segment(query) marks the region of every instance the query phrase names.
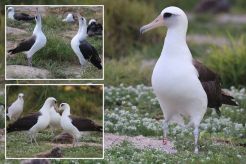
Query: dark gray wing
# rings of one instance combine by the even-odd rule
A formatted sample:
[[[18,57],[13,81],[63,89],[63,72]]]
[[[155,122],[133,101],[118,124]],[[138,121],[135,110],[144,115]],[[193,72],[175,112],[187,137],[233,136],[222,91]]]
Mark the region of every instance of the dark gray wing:
[[[18,20],[19,21],[21,20],[26,21],[33,20],[36,18],[33,16],[31,16],[27,14],[23,13],[15,13],[14,15],[14,19]]]
[[[208,107],[213,108],[215,108],[217,113],[220,114],[220,112],[219,108],[220,108],[222,104],[234,105],[234,106],[238,104],[234,101],[232,96],[228,95],[221,90],[221,84],[219,75],[218,75],[200,62],[196,60],[193,59],[193,64],[198,72],[199,76],[200,77],[198,77],[207,95],[208,101]]]
[[[89,119],[75,117],[71,115],[69,116],[73,125],[80,131],[102,131],[102,126],[98,125],[93,121]]]
[[[19,131],[28,130],[37,123],[38,119],[38,117],[42,114],[39,112],[31,114],[30,114],[21,118],[20,118],[16,121],[13,123],[8,125],[7,129],[7,133],[15,131]]]
[[[81,52],[86,60],[90,61],[93,65],[99,69],[102,69],[101,60],[100,56],[98,54],[97,50],[85,40],[83,40],[82,42],[81,40],[79,47]]]
[[[36,36],[34,34],[33,36],[19,43],[16,48],[8,50],[8,54],[9,53],[13,54],[26,51],[29,51],[34,44],[36,40]]]

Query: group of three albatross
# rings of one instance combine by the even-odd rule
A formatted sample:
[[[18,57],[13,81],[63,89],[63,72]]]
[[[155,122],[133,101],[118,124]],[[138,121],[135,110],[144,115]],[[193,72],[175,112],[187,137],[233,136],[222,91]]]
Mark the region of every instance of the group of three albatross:
[[[16,20],[30,20],[35,19],[36,23],[36,25],[33,31],[33,33],[31,37],[22,41],[14,48],[8,50],[8,53],[13,54],[19,53],[21,52],[25,52],[28,60],[28,65],[32,67],[32,58],[34,54],[46,45],[47,39],[45,35],[42,30],[42,25],[41,16],[38,10],[38,8],[36,8],[36,16],[34,17],[28,15],[23,13],[18,14],[14,12],[14,8],[13,7],[9,7],[7,11],[8,13],[8,18]],[[92,33],[93,28],[88,28],[92,26],[88,26],[87,23],[86,18],[82,17],[78,12],[78,15],[77,13],[79,25],[79,29],[76,35],[72,38],[71,43],[71,47],[77,56],[82,67],[83,69],[86,65],[87,61],[91,63],[96,67],[99,69],[102,69],[102,61],[95,47],[94,47],[86,41],[88,34],[90,35],[88,36],[93,36],[93,31]],[[94,19],[93,21],[90,21],[91,24],[95,23]]]
[[[91,131],[102,131],[102,126],[98,125],[90,119],[84,119],[72,116],[70,113],[70,105],[67,103],[61,103],[57,108],[57,100],[53,97],[48,97],[39,111],[22,117],[21,116],[24,106],[24,93],[19,93],[16,101],[9,106],[7,116],[10,121],[7,127],[7,133],[15,131],[19,131],[28,130],[30,135],[31,143],[35,142],[38,145],[36,138],[38,132],[44,130],[50,126],[53,134],[53,130],[56,129],[62,128],[64,133],[70,134],[73,138],[73,146],[77,145],[81,136],[80,131],[85,131],[89,129]],[[61,111],[62,115],[58,112]]]

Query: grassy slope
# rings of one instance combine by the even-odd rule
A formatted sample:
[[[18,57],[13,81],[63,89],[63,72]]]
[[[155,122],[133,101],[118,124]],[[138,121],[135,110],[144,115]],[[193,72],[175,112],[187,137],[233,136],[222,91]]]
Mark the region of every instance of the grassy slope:
[[[33,157],[37,154],[41,153],[42,152],[47,152],[47,151],[52,149],[52,146],[48,143],[55,137],[51,135],[51,131],[47,130],[45,132],[39,133],[37,139],[39,146],[34,145],[30,144],[30,140],[28,135],[27,132],[13,132],[8,134],[7,137],[7,157],[15,157],[19,158],[24,157]],[[95,157],[100,158],[102,157],[102,147],[94,146],[81,146],[79,147],[61,148],[64,155],[64,158],[69,157],[76,158],[91,158]],[[99,143],[98,144],[102,143],[102,138],[101,133],[92,133],[87,136],[83,136],[80,141],[81,142]]]

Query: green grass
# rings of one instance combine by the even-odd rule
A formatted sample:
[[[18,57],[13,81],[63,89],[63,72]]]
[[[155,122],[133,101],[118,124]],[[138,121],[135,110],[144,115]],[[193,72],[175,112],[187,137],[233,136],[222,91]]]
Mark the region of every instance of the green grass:
[[[47,152],[47,151],[52,149],[52,146],[49,144],[54,136],[51,135],[51,131],[47,130],[45,130],[38,134],[37,141],[39,145],[37,146],[34,144],[30,144],[30,139],[26,131],[20,132],[16,132],[8,133],[7,136],[7,156],[8,158],[13,157],[11,158],[33,157],[37,154],[41,153],[42,152]],[[83,146],[79,147],[71,147],[61,148],[63,155],[64,153],[64,158],[69,157],[76,158],[101,158],[102,156],[102,147],[100,146]],[[97,133],[95,132],[81,138],[80,142],[84,142],[89,143],[87,142],[98,143],[98,144],[102,143],[102,137],[101,133]]]
[[[157,150],[152,150],[148,149],[140,150],[134,147],[129,143],[125,142],[118,146],[117,146],[110,150],[106,151],[105,155],[105,159],[112,162],[123,163],[150,163],[154,161],[157,163],[178,163],[176,162],[185,163],[239,163],[243,163],[246,159],[244,148],[239,146],[227,145],[222,144],[220,145],[215,145],[210,138],[204,138],[200,140],[201,146],[200,153],[201,154],[197,155],[192,152],[193,148],[192,137],[191,136],[183,138],[179,138],[175,145],[178,149],[178,152],[175,154],[167,154]],[[238,157],[240,154],[241,158]]]
[[[210,53],[210,54],[206,60],[205,58],[205,63],[219,74],[223,82],[223,85],[227,87],[232,85],[237,86],[242,86],[246,84],[246,49],[245,45],[246,41],[246,36],[244,35],[243,35],[239,38],[237,38],[231,35],[230,40],[230,45],[222,47],[223,48],[214,47]]]

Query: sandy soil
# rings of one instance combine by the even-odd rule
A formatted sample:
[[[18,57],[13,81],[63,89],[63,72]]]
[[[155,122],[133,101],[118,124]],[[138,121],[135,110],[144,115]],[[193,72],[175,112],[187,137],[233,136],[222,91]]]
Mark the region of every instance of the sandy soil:
[[[124,141],[126,141],[130,142],[137,148],[142,150],[147,148],[148,149],[155,149],[168,153],[174,153],[178,152],[174,148],[172,143],[168,141],[167,145],[163,145],[162,142],[162,140],[148,137],[145,137],[141,135],[139,136],[129,137],[131,136],[123,136],[110,133],[105,133],[104,136],[104,143],[105,149],[109,149],[115,146],[120,144]]]

